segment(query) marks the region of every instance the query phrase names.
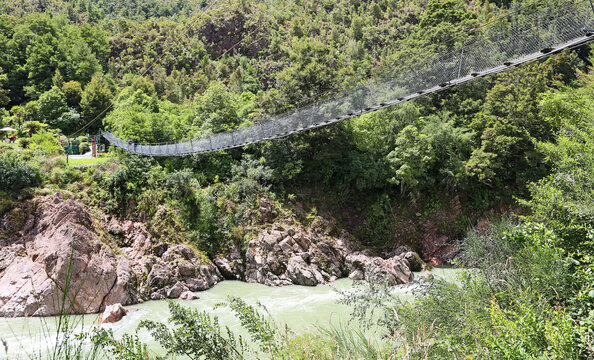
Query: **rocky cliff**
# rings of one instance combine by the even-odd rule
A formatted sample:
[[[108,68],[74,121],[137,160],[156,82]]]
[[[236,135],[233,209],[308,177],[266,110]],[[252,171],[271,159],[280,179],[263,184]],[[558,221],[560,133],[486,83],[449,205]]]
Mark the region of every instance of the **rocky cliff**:
[[[212,262],[199,256],[189,246],[179,245],[170,247],[155,242],[142,224],[112,219],[94,219],[87,208],[76,201],[62,194],[55,194],[31,202],[27,206],[16,208],[4,215],[2,221],[3,237],[0,242],[0,315],[5,317],[54,315],[61,313],[95,313],[114,303],[133,304],[149,299],[176,298],[185,290],[204,290],[216,284],[222,277]],[[113,236],[108,235],[107,231],[118,231],[122,241],[121,247],[112,242]],[[108,223],[110,227],[106,230],[102,223]]]
[[[419,271],[423,263],[417,255],[405,249],[386,258],[375,257],[363,252],[357,252],[348,233],[343,231],[339,237],[333,237],[321,226],[305,227],[292,221],[279,222],[267,225],[258,230],[245,249],[236,248],[212,261],[190,246],[179,244],[168,244],[152,237],[142,223],[121,220],[94,212],[67,195],[58,193],[23,203],[3,216],[0,231],[0,316],[10,317],[25,316],[44,316],[62,313],[96,313],[113,304],[130,305],[144,301],[178,297],[189,292],[206,290],[225,278],[276,286],[295,284],[313,286],[347,276],[354,279],[380,279],[390,284],[403,284],[414,280],[411,270]],[[320,218],[316,223],[323,224],[325,220]]]

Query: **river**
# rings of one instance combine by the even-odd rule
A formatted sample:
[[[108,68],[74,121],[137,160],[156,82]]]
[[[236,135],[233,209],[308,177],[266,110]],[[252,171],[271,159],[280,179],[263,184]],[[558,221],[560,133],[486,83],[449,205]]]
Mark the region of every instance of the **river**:
[[[336,303],[341,296],[336,290],[347,290],[353,288],[353,282],[348,279],[341,279],[333,283],[311,287],[300,286],[270,287],[259,284],[251,284],[238,281],[223,281],[207,291],[199,292],[200,300],[181,301],[184,305],[201,310],[208,310],[214,316],[219,317],[221,325],[227,325],[232,329],[239,329],[239,323],[227,308],[212,309],[216,304],[222,302],[229,296],[239,297],[253,305],[260,303],[266,308],[275,322],[280,325],[286,324],[297,333],[316,331],[318,326],[322,327],[340,323],[346,324],[350,318],[350,310],[348,306]],[[54,346],[58,317],[45,318],[0,318],[0,338],[4,340],[5,346],[0,345],[0,359],[45,359],[44,355]],[[126,333],[134,334],[140,322],[147,319],[166,322],[169,315],[167,301],[149,301],[142,304],[128,306],[129,314],[115,324],[100,325],[105,328],[112,329],[118,337]],[[87,331],[96,325],[99,314],[82,316],[69,316],[69,322],[76,331]],[[448,281],[455,281],[460,270],[454,269],[440,268],[433,270],[434,275],[444,278]],[[412,286],[406,285],[394,287],[394,292],[403,299],[412,299]],[[146,332],[140,332],[141,339],[148,343],[151,351],[160,354],[164,353],[163,349],[151,339]]]

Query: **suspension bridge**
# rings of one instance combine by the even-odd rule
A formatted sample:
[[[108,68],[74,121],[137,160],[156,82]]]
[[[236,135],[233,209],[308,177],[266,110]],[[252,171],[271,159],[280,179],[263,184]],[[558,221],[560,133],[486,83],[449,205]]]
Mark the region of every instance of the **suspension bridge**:
[[[184,156],[241,147],[263,141],[283,138],[289,135],[328,125],[399,104],[429,94],[434,93],[490,75],[509,70],[547,57],[566,49],[576,48],[594,40],[594,7],[591,0],[556,1],[543,8],[539,0],[528,6],[512,11],[483,27],[479,28],[461,44],[443,53],[433,48],[428,50],[427,56],[406,71],[397,71],[371,80],[363,84],[296,109],[236,130],[213,134],[202,138],[176,142],[151,144],[147,143],[137,144],[122,139],[107,130],[101,134],[112,144],[131,153],[149,156]]]

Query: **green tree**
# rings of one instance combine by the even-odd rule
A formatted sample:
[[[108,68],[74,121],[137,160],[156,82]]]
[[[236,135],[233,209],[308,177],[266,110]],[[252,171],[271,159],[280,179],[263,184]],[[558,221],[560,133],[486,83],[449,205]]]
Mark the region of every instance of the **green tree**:
[[[111,104],[112,93],[105,80],[102,76],[94,75],[89,83],[85,88],[81,96],[80,109],[81,107],[81,113],[85,121],[94,121],[94,124],[91,126],[89,131],[96,131],[101,125],[101,120],[105,117],[107,109]]]
[[[8,77],[7,75],[3,73],[2,68],[0,68],[0,107],[7,105],[10,101],[10,97],[9,96],[10,90],[6,88]]]
[[[564,54],[558,57],[520,69],[498,75],[494,86],[488,90],[480,111],[474,116],[469,126],[480,136],[478,140],[480,144],[466,164],[469,175],[492,185],[497,181],[514,182],[518,184],[541,177],[545,174],[542,157],[534,146],[534,141],[550,140],[557,129],[554,123],[547,121],[540,115],[540,96],[561,81],[571,83],[575,77],[575,70],[579,65],[579,60],[574,55]],[[567,62],[574,64],[569,71],[566,66]]]
[[[432,162],[432,149],[427,135],[420,133],[418,129],[413,125],[407,125],[400,133],[396,139],[394,150],[388,155],[387,159],[394,171],[395,176],[392,181],[401,186],[402,191],[414,189],[423,181],[426,181],[426,173]]]
[[[240,123],[239,110],[239,104],[240,100],[237,95],[229,91],[225,85],[219,82],[211,82],[205,92],[195,100],[195,107],[196,125],[200,127],[205,131],[215,133],[235,128]]]
[[[69,107],[78,109],[80,108],[80,104],[82,97],[82,89],[81,84],[77,81],[70,81],[63,84],[62,89],[64,94],[66,102]]]
[[[26,121],[23,125],[22,127],[24,131],[26,131],[29,136],[30,137],[31,137],[38,132],[49,125],[42,123],[38,121]]]
[[[73,132],[81,125],[81,116],[76,110],[71,108],[67,111],[61,114],[61,115],[53,124],[53,126],[63,131],[63,133],[68,134]]]
[[[93,75],[101,71],[101,67],[95,55],[85,41],[78,41],[77,43],[70,45],[69,63],[72,64],[73,72],[71,78],[82,83],[87,83],[91,80]]]
[[[58,87],[53,87],[49,90],[41,95],[37,103],[37,115],[41,121],[53,127],[58,127],[58,120],[62,114],[68,111],[65,97],[63,92]]]
[[[475,14],[467,10],[464,2],[453,0],[430,0],[427,4],[424,14],[420,21],[419,26],[422,36],[430,42],[436,44],[444,43],[459,34],[475,27],[478,25]],[[447,46],[454,46],[456,43],[451,43]],[[460,41],[464,40],[461,37]]]

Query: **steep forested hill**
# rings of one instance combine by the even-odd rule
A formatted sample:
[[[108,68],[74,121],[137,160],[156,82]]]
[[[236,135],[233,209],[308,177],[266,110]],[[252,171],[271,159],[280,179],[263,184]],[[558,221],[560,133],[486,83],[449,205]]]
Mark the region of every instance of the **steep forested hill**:
[[[200,11],[209,4],[207,0],[132,0],[128,1],[106,0],[93,1],[89,0],[1,0],[0,5],[0,12],[20,16],[33,13],[47,13],[54,16],[61,15],[66,16],[69,20],[77,23],[90,22],[96,22],[104,19],[119,18],[127,18],[140,20],[155,17],[184,17]]]
[[[245,126],[348,87],[389,70],[403,72],[420,59],[466,41],[470,30],[530,1],[448,0],[233,0],[225,1],[177,0],[98,1],[82,0],[0,0],[0,127],[15,127],[18,141],[0,144],[0,217],[17,219],[28,198],[63,191],[105,216],[142,222],[158,244],[151,252],[173,244],[187,243],[211,258],[244,253],[258,232],[294,224],[338,237],[345,228],[354,245],[384,257],[408,246],[434,265],[458,256],[458,264],[481,269],[467,274],[463,286],[439,283],[412,305],[374,299],[378,292],[359,300],[361,307],[382,304],[384,330],[397,336],[387,345],[385,359],[400,351],[416,358],[558,359],[591,358],[594,334],[593,239],[594,230],[592,146],[592,59],[590,46],[563,52],[536,63],[397,106],[278,141],[265,142],[238,149],[182,158],[143,158],[111,150],[109,161],[84,172],[66,165],[58,139],[85,142],[75,137],[106,127],[127,140],[158,142],[193,138]],[[116,228],[108,237],[116,249],[124,239]],[[323,358],[315,347],[302,351],[312,358]],[[334,337],[319,341],[329,348],[339,347]],[[560,0],[541,0],[532,6],[541,8]]]
[[[380,1],[234,1],[218,3],[195,15],[147,19],[101,17],[101,22],[73,20],[63,12],[34,13],[48,8],[98,8],[106,14],[122,14],[142,9],[144,3],[122,2],[16,2],[3,5],[27,10],[0,16],[0,122],[20,128],[28,122],[38,121],[69,135],[95,119],[85,131],[93,132],[106,125],[125,138],[154,142],[185,139],[248,124],[371,77],[387,69],[404,69],[426,53],[454,44],[446,40],[464,41],[467,30],[488,21],[506,10],[506,4],[452,0]],[[444,191],[463,196],[462,202],[483,207],[510,197],[527,182],[547,174],[543,156],[535,150],[534,142],[552,138],[557,125],[544,121],[538,110],[540,95],[564,85],[571,85],[583,69],[587,51],[565,53],[514,72],[491,77],[454,90],[295,137],[286,142],[261,144],[244,150],[264,158],[274,170],[274,183],[293,186],[314,183],[340,193],[365,194],[364,217],[373,217],[396,197],[413,199]],[[366,226],[385,228],[374,242],[388,241],[394,220],[373,220]],[[240,156],[240,150],[228,154],[229,162]],[[196,10],[205,4],[183,3]],[[230,176],[227,165],[219,176]],[[173,6],[181,3],[165,2],[161,5]],[[460,218],[460,227],[468,221]]]

